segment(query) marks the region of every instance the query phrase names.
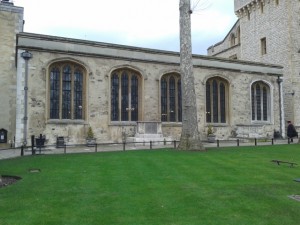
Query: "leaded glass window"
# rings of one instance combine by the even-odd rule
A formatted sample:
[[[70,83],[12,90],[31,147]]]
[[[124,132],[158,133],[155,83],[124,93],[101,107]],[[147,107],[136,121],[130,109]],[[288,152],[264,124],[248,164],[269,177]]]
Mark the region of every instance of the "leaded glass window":
[[[63,73],[62,92],[62,119],[71,119],[71,83],[72,85],[71,74],[72,72],[70,67],[69,65],[63,69]]]
[[[261,96],[261,91],[260,86],[258,83],[256,86],[256,112],[257,120],[261,120],[262,115],[261,114],[262,109],[261,108],[261,104],[262,106],[261,101],[262,103],[261,99],[262,101]]]
[[[218,122],[219,112],[219,99],[218,84],[216,80],[213,80],[213,86],[212,84],[213,89],[212,92],[213,90],[212,96],[213,94],[213,122],[216,123]]]
[[[118,105],[119,99],[119,77],[116,73],[111,76],[111,120],[114,121],[118,121],[119,119],[119,109]]]
[[[207,79],[206,86],[206,122],[209,123],[226,123],[227,118],[228,100],[227,94],[228,92],[228,83],[224,79],[217,77],[215,77],[208,80]]]
[[[128,90],[129,92],[129,86],[127,70],[122,73],[121,80],[121,94],[122,92],[121,99],[121,115],[122,113],[121,120],[124,121],[128,121],[129,115],[128,117],[129,111],[128,113],[129,105],[129,95]]]
[[[132,70],[128,69],[121,69],[113,71],[111,78],[111,121],[138,121],[139,115],[140,89],[139,89],[141,81],[140,75],[136,72]]]
[[[82,114],[83,96],[83,75],[81,70],[77,68],[76,69],[74,75],[74,100],[74,119],[81,119],[83,118]]]
[[[182,104],[181,79],[179,75],[174,73],[170,73],[172,74],[167,74],[162,77],[161,80],[161,121],[166,122],[181,122],[182,120]]]
[[[58,63],[54,63],[50,68],[49,82],[50,84],[50,93],[49,104],[50,108],[49,119],[84,119],[83,113],[84,111],[84,70],[82,67],[70,62],[62,62]]]
[[[225,86],[223,82],[220,85],[220,111],[221,123],[225,123],[226,121],[226,102],[225,95],[226,97],[225,90]]]
[[[182,121],[182,99],[181,84],[181,80],[178,80],[177,84],[178,96],[177,94],[178,104],[178,121]]]
[[[169,96],[170,102],[170,122],[175,122],[175,117],[176,113],[175,109],[176,105],[176,97],[175,90],[176,92],[175,85],[175,80],[173,76],[171,76],[169,82],[169,88],[170,98]]]
[[[60,72],[59,68],[55,67],[51,70],[50,77],[50,118],[57,119],[59,119],[60,105]]]
[[[265,122],[268,118],[267,119],[268,111],[268,106],[267,102],[268,104],[267,97],[267,91],[266,87],[263,87],[263,98],[262,96],[263,104],[263,119]]]
[[[252,111],[251,109],[252,115],[252,120],[255,120],[255,114],[256,116],[255,109],[255,104],[256,106],[255,101],[256,103],[255,98],[255,90],[253,85],[251,88],[251,101]]]
[[[166,78],[162,78],[161,81],[161,121],[168,121],[168,90],[167,88],[168,84]]]
[[[252,115],[252,120],[255,121],[268,121],[270,116],[269,114],[270,110],[269,111],[270,97],[270,90],[267,84],[263,83],[265,82],[255,82],[251,87],[251,101],[252,111],[251,109]]]
[[[211,86],[209,82],[206,85],[206,120],[209,124],[210,123],[212,122],[211,117]]]

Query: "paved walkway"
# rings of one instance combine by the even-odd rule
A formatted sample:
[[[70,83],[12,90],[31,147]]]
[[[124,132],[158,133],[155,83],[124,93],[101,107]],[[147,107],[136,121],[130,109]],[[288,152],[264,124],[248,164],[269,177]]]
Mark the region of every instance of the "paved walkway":
[[[98,152],[117,151],[124,151],[124,147],[122,143],[120,144],[98,144],[96,148],[96,146],[88,147],[84,145],[77,146],[67,145],[64,149],[64,147],[60,148],[56,148],[56,146],[47,146],[39,151],[39,149],[36,149],[36,154],[57,154],[80,153]],[[203,142],[205,148],[221,147],[238,146],[255,146],[255,141],[243,142],[239,142],[235,140],[231,141],[221,141],[213,143]],[[5,159],[17,157],[21,156],[22,152],[20,147],[15,149],[4,149],[0,150],[0,160]],[[125,151],[134,150],[142,150],[140,149],[151,150],[149,143],[144,144],[140,143],[141,144],[126,144]],[[170,143],[165,145],[162,143],[157,143],[152,145],[152,149],[170,148],[174,148],[174,142]],[[274,140],[273,145],[285,144],[289,144],[287,139],[282,139],[280,140]],[[257,141],[257,146],[268,145],[272,145],[271,139],[270,141]],[[32,155],[32,151],[31,148],[25,148],[23,152],[24,156],[28,155]],[[295,143],[290,144],[296,144]]]

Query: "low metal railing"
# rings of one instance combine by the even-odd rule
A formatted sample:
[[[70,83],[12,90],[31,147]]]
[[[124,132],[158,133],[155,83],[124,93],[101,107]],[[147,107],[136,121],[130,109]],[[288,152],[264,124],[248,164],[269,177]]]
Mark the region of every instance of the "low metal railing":
[[[12,147],[4,149],[0,149],[0,155],[5,152],[7,152],[8,157],[1,157],[6,158],[19,156],[41,154],[60,154],[90,152],[110,151],[114,151],[141,150],[147,150],[169,148],[176,149],[181,141],[175,140],[169,141],[163,140],[165,141],[131,142],[124,142],[118,143],[114,142],[108,143],[96,143],[91,145],[83,144],[66,144],[64,143],[60,145],[34,145],[28,146]],[[205,140],[202,141],[205,148],[222,147],[232,146],[236,147],[243,146],[258,146],[263,145],[286,144],[290,144],[292,139],[259,139],[255,138],[253,139],[242,139],[220,140],[216,140],[212,143]]]

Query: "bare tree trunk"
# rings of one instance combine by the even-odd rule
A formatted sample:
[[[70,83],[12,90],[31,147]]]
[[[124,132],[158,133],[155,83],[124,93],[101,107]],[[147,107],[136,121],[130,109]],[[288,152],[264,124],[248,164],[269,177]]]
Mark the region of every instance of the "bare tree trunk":
[[[182,131],[181,136],[180,143],[178,148],[184,150],[204,150],[200,137],[198,129],[197,111],[195,90],[194,83],[193,69],[192,56],[191,33],[191,15],[190,0],[180,0],[179,6],[180,14],[180,67],[182,79],[182,100],[183,112]]]

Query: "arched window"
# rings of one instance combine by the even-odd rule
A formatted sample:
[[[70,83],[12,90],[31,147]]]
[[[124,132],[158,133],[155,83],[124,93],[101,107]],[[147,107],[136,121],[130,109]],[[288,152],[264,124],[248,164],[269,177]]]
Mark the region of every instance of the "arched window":
[[[50,66],[49,85],[50,95],[49,102],[50,109],[49,116],[50,119],[73,119],[80,120],[84,119],[84,112],[85,104],[83,95],[85,91],[84,84],[85,71],[83,67],[77,64],[70,62],[58,62],[60,63],[55,63]]]
[[[254,83],[253,83],[251,87],[251,93],[252,113],[252,120],[255,121],[269,121],[270,115],[270,90],[268,85],[263,82],[259,81]]]
[[[182,120],[182,105],[181,84],[181,79],[179,74],[171,73],[172,74],[167,74],[161,77],[161,121],[166,122],[181,122]]]
[[[227,81],[223,79],[218,77],[213,77],[215,78],[210,78],[206,83],[206,122],[209,123],[226,123],[227,118],[228,100],[228,85]]]
[[[132,70],[128,69],[119,69],[112,72],[111,79],[111,121],[139,121],[139,113],[140,91],[141,76],[136,72]]]

